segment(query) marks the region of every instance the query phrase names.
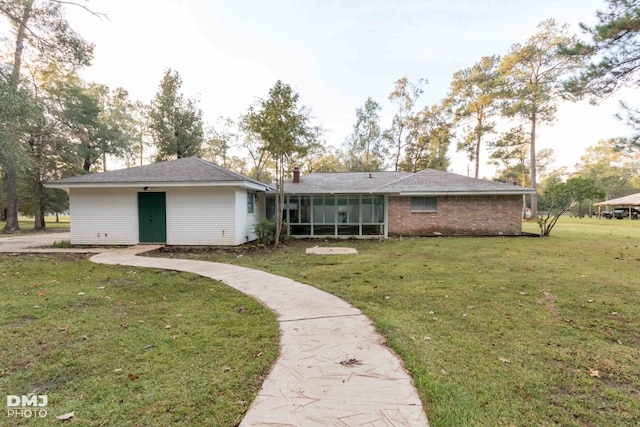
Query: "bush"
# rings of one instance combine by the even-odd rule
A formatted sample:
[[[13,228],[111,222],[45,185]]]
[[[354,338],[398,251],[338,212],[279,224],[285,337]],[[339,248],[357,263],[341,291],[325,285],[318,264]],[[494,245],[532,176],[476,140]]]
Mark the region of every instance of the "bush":
[[[275,232],[276,228],[275,223],[263,218],[259,223],[254,225],[254,231],[258,237],[258,243],[264,245],[271,244],[275,242]],[[284,242],[289,236],[287,223],[283,223],[282,228],[280,234],[280,242]]]
[[[71,244],[70,240],[64,240],[60,241],[54,241],[52,245],[53,248],[72,248],[72,244]]]
[[[266,219],[262,219],[259,223],[254,225],[254,231],[258,237],[258,243],[265,245],[272,243],[274,240],[274,235],[275,225],[270,221]]]

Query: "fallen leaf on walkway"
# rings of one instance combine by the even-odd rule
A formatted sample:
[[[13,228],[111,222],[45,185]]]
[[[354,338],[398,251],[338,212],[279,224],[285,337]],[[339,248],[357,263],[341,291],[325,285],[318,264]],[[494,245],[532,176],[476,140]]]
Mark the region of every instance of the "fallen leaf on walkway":
[[[68,420],[74,417],[75,415],[75,413],[74,412],[70,412],[68,413],[56,416],[56,419],[61,420]]]
[[[341,361],[338,363],[344,366],[352,367],[357,365],[361,365],[362,364],[361,361],[354,358],[352,358],[350,359]]]

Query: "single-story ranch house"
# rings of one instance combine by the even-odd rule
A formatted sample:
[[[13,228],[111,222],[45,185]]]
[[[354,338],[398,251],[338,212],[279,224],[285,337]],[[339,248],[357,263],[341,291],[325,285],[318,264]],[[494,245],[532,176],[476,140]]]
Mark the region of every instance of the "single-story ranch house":
[[[73,177],[49,182],[48,188],[68,188],[70,197],[71,243],[97,245],[160,243],[171,245],[238,245],[258,238],[253,229],[260,220],[275,217],[275,188],[198,158],[189,157],[149,165]],[[521,235],[522,196],[534,192],[528,188],[427,169],[416,173],[402,172],[357,172],[300,174],[299,169],[284,185],[286,198],[283,214],[293,237],[385,237],[395,235]]]

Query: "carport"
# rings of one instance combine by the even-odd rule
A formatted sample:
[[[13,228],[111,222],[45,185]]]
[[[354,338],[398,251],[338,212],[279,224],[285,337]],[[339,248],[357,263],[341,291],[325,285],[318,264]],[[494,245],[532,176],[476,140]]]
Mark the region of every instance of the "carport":
[[[616,206],[620,206],[628,208],[629,218],[630,220],[632,216],[632,206],[640,206],[640,192],[635,194],[629,195],[614,199],[604,201],[593,204],[598,207],[598,217],[601,217],[601,212],[602,206],[610,206],[614,207]]]

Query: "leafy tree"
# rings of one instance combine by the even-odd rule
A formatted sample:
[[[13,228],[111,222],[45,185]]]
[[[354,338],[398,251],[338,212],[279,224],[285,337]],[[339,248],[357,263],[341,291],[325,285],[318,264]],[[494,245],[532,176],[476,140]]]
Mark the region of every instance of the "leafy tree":
[[[443,105],[433,105],[418,112],[410,122],[410,131],[412,134],[411,142],[405,149],[405,157],[400,165],[399,169],[404,171],[415,172],[428,168],[436,169],[446,171],[449,165],[449,161],[447,154],[451,137],[451,132],[452,124],[448,119],[448,109]]]
[[[582,69],[578,74],[568,79],[565,86],[569,92],[577,98],[581,98],[588,95],[596,99],[606,97],[621,87],[626,86],[640,86],[640,16],[640,0],[607,0],[608,10],[595,12],[599,23],[592,27],[581,24],[582,30],[592,38],[589,42],[578,41],[563,44],[561,53],[569,57],[590,58],[595,60]]]
[[[202,112],[197,106],[196,101],[184,98],[180,91],[182,84],[182,80],[178,72],[168,69],[162,78],[159,89],[151,103],[149,115],[150,121],[149,127],[157,150],[157,161],[164,160],[175,157],[179,158],[199,155],[204,138],[202,118]]]
[[[500,60],[499,56],[486,56],[473,66],[454,73],[450,88],[450,93],[446,102],[454,107],[454,123],[459,124],[467,123],[462,141],[458,143],[458,151],[467,151],[470,161],[475,161],[475,178],[479,177],[480,154],[481,144],[485,136],[494,132],[496,123],[491,119],[499,114],[499,103],[501,94],[500,77],[498,71]]]
[[[21,79],[25,62],[31,64],[53,62],[61,64],[70,69],[88,65],[92,57],[93,47],[76,34],[70,27],[64,16],[63,4],[74,4],[74,2],[23,0],[0,0],[0,18],[4,18],[11,31],[9,37],[3,37],[9,50],[8,55],[12,58],[8,67],[0,67],[0,79],[5,97],[2,101],[9,101],[8,106],[25,105],[17,100],[26,99],[19,94],[25,90]],[[20,229],[17,221],[18,201],[16,177],[19,163],[14,160],[22,158],[21,154],[25,148],[26,135],[19,130],[21,122],[25,122],[22,107],[2,112],[4,130],[1,136],[4,141],[2,149],[5,153],[0,158],[7,208],[7,216],[4,230],[10,232]]]
[[[582,206],[586,200],[602,199],[606,194],[598,188],[594,180],[588,178],[574,177],[567,180],[566,184],[568,192],[571,197],[572,201],[578,208],[578,217],[583,218]]]
[[[605,193],[604,199],[610,199],[624,196],[638,191],[632,184],[632,179],[640,174],[640,153],[631,153],[617,149],[619,143],[617,139],[600,140],[595,146],[588,147],[575,168],[578,175],[593,180]]]
[[[292,158],[290,162],[290,167],[298,166],[302,172],[307,174],[319,172],[343,172],[349,170],[345,161],[343,153],[338,150],[330,150],[322,143],[317,141],[311,143],[306,151],[303,155]]]
[[[382,143],[382,132],[379,123],[381,106],[369,96],[365,102],[364,106],[356,109],[356,123],[354,124],[352,134],[347,137],[344,142],[344,149],[346,153],[346,162],[350,171],[378,171],[384,169],[384,155]]]
[[[236,123],[229,117],[225,118],[221,116],[216,120],[216,125],[209,130],[209,136],[205,141],[203,150],[205,157],[217,164],[225,168],[229,168],[229,164],[230,156],[229,152],[233,147],[237,146],[239,137]]]
[[[544,202],[547,206],[546,213],[538,217],[537,221],[540,228],[540,236],[543,237],[549,236],[552,230],[561,216],[572,206],[573,200],[569,188],[565,182],[554,182],[547,186],[544,196]]]
[[[419,79],[416,83],[412,83],[405,77],[396,80],[394,89],[388,96],[389,101],[397,105],[397,111],[392,120],[391,127],[384,131],[383,136],[387,144],[387,151],[392,157],[391,161],[396,171],[400,170],[400,165],[405,148],[412,144],[416,136],[415,130],[416,126],[416,118],[414,110],[417,100],[424,91],[423,87],[427,83],[426,79]]]
[[[106,85],[91,83],[87,84],[75,75],[69,75],[55,79],[46,89],[50,98],[49,111],[63,127],[69,138],[74,143],[84,171],[88,172],[100,164],[103,171],[107,168],[106,162],[108,154],[121,159],[132,155],[134,148],[132,144],[136,137],[136,131],[133,115],[133,104],[129,101],[127,92],[123,88],[118,88],[112,91]]]
[[[539,124],[553,122],[557,107],[557,101],[563,89],[562,78],[580,65],[579,58],[559,55],[559,45],[568,45],[576,40],[567,35],[568,25],[559,26],[553,19],[549,19],[538,25],[539,32],[531,37],[523,44],[514,44],[507,55],[503,59],[499,67],[505,86],[506,106],[503,111],[507,116],[518,116],[528,121],[530,125],[530,164],[531,188],[537,190],[536,137],[536,128]],[[531,210],[533,219],[537,218],[537,193],[533,193],[531,199]]]
[[[250,168],[249,176],[261,182],[269,183],[273,181],[273,177],[269,170],[275,169],[271,155],[266,149],[266,147],[261,140],[259,135],[252,131],[249,124],[249,115],[244,115],[240,122],[238,130],[240,134],[239,138],[241,139],[240,147],[245,149],[248,154],[251,165]]]
[[[251,106],[246,117],[246,122],[250,130],[260,136],[264,150],[272,155],[276,163],[276,179],[278,191],[278,196],[276,200],[276,215],[275,246],[278,246],[282,229],[282,212],[284,204],[284,188],[285,166],[287,159],[297,155],[304,155],[311,143],[317,140],[320,133],[320,128],[310,126],[311,117],[310,112],[307,108],[299,106],[299,94],[288,85],[279,80],[270,90],[267,98],[258,100],[255,105]]]
[[[591,37],[590,41],[577,41],[562,46],[561,53],[569,57],[580,58],[591,62],[564,83],[567,91],[575,100],[589,97],[593,104],[610,95],[622,87],[629,86],[636,87],[640,86],[640,0],[607,0],[607,9],[595,12],[598,22],[595,26],[581,25],[583,32]],[[619,148],[640,149],[640,111],[625,102],[621,102],[623,114],[617,116],[633,128],[635,134],[630,138],[622,138],[617,141]]]
[[[528,157],[530,140],[529,136],[521,125],[513,128],[508,131],[501,134],[496,140],[491,142],[489,146],[491,151],[489,164],[496,166],[496,180],[511,183],[517,183],[525,187],[529,185],[529,176]]]

